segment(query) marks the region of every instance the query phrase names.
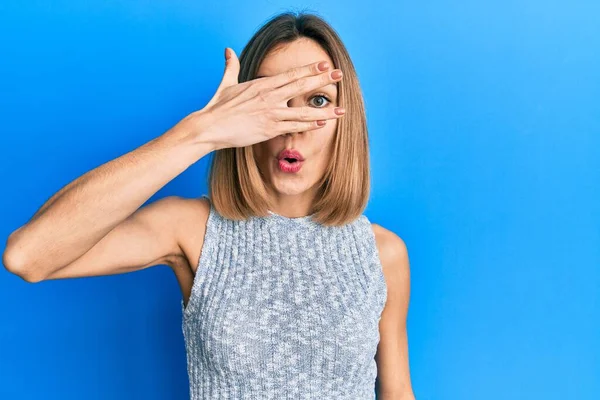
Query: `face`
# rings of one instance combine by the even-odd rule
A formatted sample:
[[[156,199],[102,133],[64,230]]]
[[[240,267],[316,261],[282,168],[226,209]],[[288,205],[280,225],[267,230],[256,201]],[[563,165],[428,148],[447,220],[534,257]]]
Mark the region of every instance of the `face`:
[[[288,196],[297,196],[312,200],[318,189],[316,185],[323,175],[332,153],[333,141],[337,126],[337,119],[328,119],[324,127],[304,132],[294,132],[277,136],[269,140],[253,145],[256,161],[271,194],[274,198],[280,200]],[[309,39],[301,38],[278,49],[268,54],[259,68],[257,76],[272,76],[286,71],[290,69],[323,60],[328,61],[332,70],[335,65],[326,52],[315,42]],[[338,93],[336,84],[331,84],[289,99],[288,106],[293,107],[309,106],[319,108],[336,107]],[[288,166],[281,166],[278,157],[283,149],[291,149],[299,151],[304,160],[299,170],[294,172],[294,162]]]

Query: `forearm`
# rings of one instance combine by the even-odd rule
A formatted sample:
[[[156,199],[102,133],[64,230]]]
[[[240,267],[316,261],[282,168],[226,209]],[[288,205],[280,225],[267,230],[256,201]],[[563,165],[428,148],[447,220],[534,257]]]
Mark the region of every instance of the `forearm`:
[[[134,150],[104,164],[88,172],[67,185],[48,200],[36,213],[29,222],[15,232],[9,239],[5,251],[10,254],[9,260],[21,271],[27,271],[33,275],[43,276],[46,271],[52,271],[78,258],[100,240],[118,224],[133,213],[161,188],[195,162],[212,151],[212,146],[189,134],[185,129],[185,124],[180,123],[166,133]]]

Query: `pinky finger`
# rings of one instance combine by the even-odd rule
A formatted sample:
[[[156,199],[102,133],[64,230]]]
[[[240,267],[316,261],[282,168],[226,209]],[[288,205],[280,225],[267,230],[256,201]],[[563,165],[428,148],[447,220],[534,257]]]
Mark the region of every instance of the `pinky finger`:
[[[321,128],[325,126],[327,121],[326,120],[304,121],[293,121],[280,121],[276,123],[276,130],[282,133],[299,132],[313,130]]]

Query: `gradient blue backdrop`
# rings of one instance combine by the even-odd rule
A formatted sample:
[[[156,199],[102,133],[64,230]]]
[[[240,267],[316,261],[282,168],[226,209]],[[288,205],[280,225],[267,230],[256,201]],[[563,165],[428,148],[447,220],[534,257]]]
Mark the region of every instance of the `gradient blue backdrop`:
[[[600,394],[600,7],[597,1],[326,2],[241,1],[3,1],[0,6],[1,223],[0,244],[54,193],[76,177],[157,137],[190,112],[203,107],[215,91],[223,71],[223,49],[228,45],[240,53],[247,40],[268,17],[285,10],[315,11],[332,23],[347,45],[359,74],[366,102],[372,160],[372,196],[365,215],[404,238],[411,258],[412,292],[408,324],[412,380],[417,400],[598,399]],[[0,399],[187,399],[188,387],[178,284],[169,267],[162,266],[130,274],[30,284],[0,269]],[[150,201],[172,194],[191,197],[204,193],[208,159],[202,159],[158,192]]]

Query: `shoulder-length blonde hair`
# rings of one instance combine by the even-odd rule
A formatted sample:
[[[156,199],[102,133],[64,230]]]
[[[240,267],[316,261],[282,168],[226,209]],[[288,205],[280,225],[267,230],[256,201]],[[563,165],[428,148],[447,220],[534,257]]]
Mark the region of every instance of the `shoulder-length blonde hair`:
[[[321,18],[312,14],[285,12],[272,18],[256,32],[241,52],[239,82],[244,82],[255,78],[260,65],[271,49],[304,37],[314,40],[328,53],[335,66],[343,71],[344,77],[338,84],[338,105],[346,109],[346,115],[338,121],[331,160],[319,182],[319,191],[312,208],[313,220],[328,226],[339,226],[352,221],[361,215],[367,204],[370,190],[370,179],[368,137],[364,104],[355,68],[343,43],[333,28]],[[252,146],[229,148],[216,150],[210,167],[208,183],[211,200],[218,213],[227,218],[240,220],[253,216],[266,216],[271,208],[266,186],[258,169]]]

